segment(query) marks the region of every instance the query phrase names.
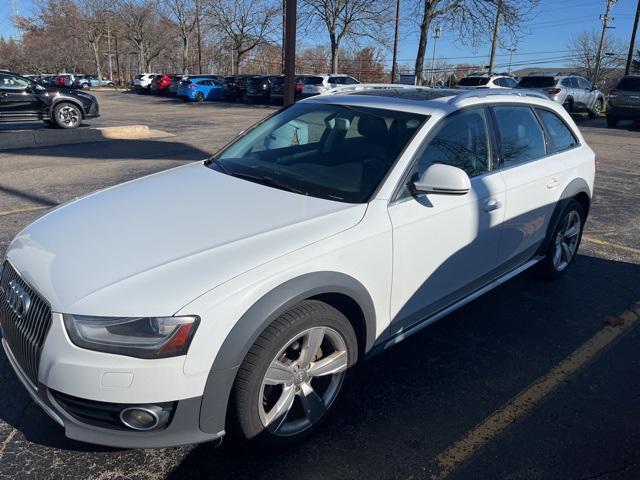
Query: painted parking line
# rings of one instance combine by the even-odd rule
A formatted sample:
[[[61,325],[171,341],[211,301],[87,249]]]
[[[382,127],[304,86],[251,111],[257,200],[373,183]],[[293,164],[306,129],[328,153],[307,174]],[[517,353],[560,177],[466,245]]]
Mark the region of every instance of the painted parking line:
[[[635,254],[640,255],[640,249],[635,248],[604,240],[592,237],[586,235],[582,235],[582,240],[599,245],[604,245],[612,247],[618,249],[630,252]]]
[[[599,353],[622,335],[629,331],[639,323],[640,301],[636,306],[635,313],[629,310],[619,316],[619,322],[614,322],[612,326],[606,326],[592,337],[560,363],[471,430],[465,437],[439,454],[436,458],[436,472],[431,476],[432,480],[441,480],[447,477],[454,469],[467,460],[502,431],[535,408],[538,404],[565,382],[567,378],[579,370],[596,357]]]
[[[52,208],[50,205],[48,206],[37,206],[18,209],[5,211],[0,211],[0,217],[12,215],[22,213],[37,211]]]

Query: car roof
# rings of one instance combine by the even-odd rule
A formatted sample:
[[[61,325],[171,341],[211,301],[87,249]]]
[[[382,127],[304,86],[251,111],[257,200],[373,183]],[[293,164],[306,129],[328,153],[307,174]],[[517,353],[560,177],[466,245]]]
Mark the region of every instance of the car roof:
[[[464,90],[444,88],[434,88],[392,84],[388,85],[380,84],[358,84],[334,89],[324,94],[312,97],[301,101],[307,103],[325,103],[397,110],[428,115],[437,111],[442,113],[456,110],[465,106],[488,103],[488,101],[499,103],[515,103],[543,105],[555,108],[558,104],[548,99],[545,95],[530,90],[498,89],[484,89]]]

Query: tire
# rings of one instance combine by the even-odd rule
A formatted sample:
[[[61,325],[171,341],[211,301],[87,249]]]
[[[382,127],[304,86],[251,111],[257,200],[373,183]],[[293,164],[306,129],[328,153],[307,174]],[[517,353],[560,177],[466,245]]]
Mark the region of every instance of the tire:
[[[353,327],[343,314],[326,303],[308,299],[277,318],[258,338],[247,354],[240,368],[233,388],[230,415],[231,432],[241,439],[255,441],[271,448],[283,447],[301,440],[315,431],[323,422],[334,405],[341,389],[347,368],[356,362],[358,345]],[[307,347],[310,343],[317,346],[313,355]],[[320,361],[326,358],[333,358],[329,363],[323,366]],[[266,377],[269,371],[275,380],[268,381]],[[319,375],[321,365],[326,369]],[[326,372],[328,366],[336,371]]]
[[[61,102],[54,107],[53,119],[58,127],[66,129],[70,129],[77,128],[82,122],[82,114],[79,107],[69,102]]]
[[[544,278],[553,280],[560,277],[566,273],[574,261],[579,247],[586,218],[586,213],[581,204],[574,199],[570,199],[561,214],[553,232],[548,240],[549,245],[545,253],[545,257],[538,265],[538,273]]]
[[[598,118],[602,110],[603,105],[602,100],[598,99],[595,103],[593,109],[588,112],[588,116],[590,119],[594,119]]]
[[[568,113],[573,113],[574,109],[574,104],[572,99],[567,99],[563,104],[563,106]]]
[[[607,120],[607,125],[609,128],[613,128],[616,127],[619,121],[619,119],[615,117],[608,115],[607,114],[606,122]]]
[[[195,97],[196,102],[203,102],[205,99],[205,97],[203,93],[202,92],[198,92]]]

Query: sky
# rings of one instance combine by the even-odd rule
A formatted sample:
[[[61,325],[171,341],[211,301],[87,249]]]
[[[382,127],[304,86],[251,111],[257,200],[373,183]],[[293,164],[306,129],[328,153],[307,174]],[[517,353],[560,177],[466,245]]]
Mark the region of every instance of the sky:
[[[514,69],[530,66],[546,67],[551,66],[572,66],[572,61],[566,45],[571,38],[583,31],[595,30],[600,31],[602,24],[598,16],[605,12],[606,0],[541,0],[539,6],[535,9],[534,18],[524,25],[525,33],[518,44],[512,58]],[[488,40],[475,48],[461,44],[455,32],[443,30],[442,37],[437,41],[436,58],[446,58],[451,64],[463,63],[482,64],[483,58],[487,64],[491,45]],[[616,37],[627,45],[630,40],[637,0],[619,0],[613,7],[612,16],[615,20],[610,25],[616,28],[608,30],[607,34]],[[417,27],[408,17],[409,11],[402,13],[403,22],[399,45],[399,63],[414,64],[418,38]],[[16,1],[20,15],[29,15],[34,9],[34,0],[0,0],[0,36],[9,37],[14,33],[11,22],[12,1]],[[509,60],[509,52],[499,48],[495,65],[497,70],[506,70]],[[425,63],[428,67],[433,51],[433,40],[431,38]],[[389,51],[387,65],[389,68],[391,55]],[[640,39],[636,42],[640,46]]]

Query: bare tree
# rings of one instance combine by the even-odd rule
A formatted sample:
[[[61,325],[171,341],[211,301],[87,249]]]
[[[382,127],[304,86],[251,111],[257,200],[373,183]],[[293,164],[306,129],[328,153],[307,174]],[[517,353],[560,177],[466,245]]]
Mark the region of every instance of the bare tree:
[[[445,26],[458,34],[461,42],[476,45],[482,40],[491,36],[495,28],[500,24],[500,34],[498,38],[501,45],[513,45],[520,35],[523,24],[529,18],[534,7],[538,4],[540,0],[415,0],[413,17],[420,20],[419,27],[420,34],[415,65],[415,71],[418,81],[422,81],[422,77],[424,69],[424,58],[427,48],[431,25],[436,21],[442,22]],[[499,10],[499,22],[495,21]]]
[[[339,51],[343,40],[369,39],[384,44],[386,30],[393,19],[395,2],[386,0],[300,0],[301,16],[308,16],[310,27],[314,29],[321,25],[325,28],[329,36],[331,59],[331,73],[338,73]]]
[[[182,73],[188,74],[189,52],[190,40],[195,29],[197,19],[196,15],[197,13],[195,0],[165,0],[163,9],[168,16],[177,26],[182,43]]]
[[[90,48],[93,54],[95,65],[96,73],[100,82],[102,79],[102,74],[100,48],[102,39],[106,33],[107,28],[106,21],[107,21],[108,9],[106,0],[78,0],[78,4],[81,17],[81,28],[74,30]]]
[[[600,63],[600,70],[597,79],[596,74],[597,55],[600,36],[599,32],[593,31],[588,32],[583,32],[573,37],[568,44],[568,49],[572,52],[571,57],[575,66],[583,70],[585,75],[592,83],[603,87],[603,83],[610,83],[604,80],[610,75],[612,70],[618,69],[624,67],[625,51],[625,45],[612,36],[605,36],[603,48],[603,54]]]
[[[155,2],[151,0],[118,0],[118,11],[125,27],[125,34],[128,39],[134,46],[138,53],[138,62],[140,71],[150,71],[152,61],[159,56],[163,49],[164,33],[162,30],[158,13]]]
[[[232,74],[238,73],[241,62],[244,56],[259,45],[266,43],[269,37],[274,31],[279,18],[279,8],[274,2],[267,0],[203,0],[203,13],[209,20],[210,24],[214,29],[218,29],[229,43],[232,50]]]

